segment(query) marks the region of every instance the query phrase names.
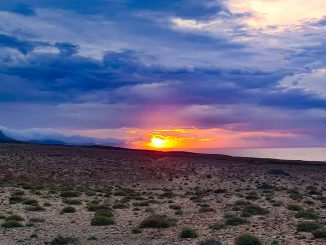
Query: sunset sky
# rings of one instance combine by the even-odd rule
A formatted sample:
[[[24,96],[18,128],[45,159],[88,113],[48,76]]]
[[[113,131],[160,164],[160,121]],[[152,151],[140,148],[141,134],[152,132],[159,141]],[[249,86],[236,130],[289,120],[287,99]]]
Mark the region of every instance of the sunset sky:
[[[12,137],[23,140],[38,139],[53,139],[75,144],[92,143],[138,148],[193,150],[203,148],[252,147],[326,146],[326,0],[95,0],[91,1],[75,0],[2,0],[0,4],[0,130]]]

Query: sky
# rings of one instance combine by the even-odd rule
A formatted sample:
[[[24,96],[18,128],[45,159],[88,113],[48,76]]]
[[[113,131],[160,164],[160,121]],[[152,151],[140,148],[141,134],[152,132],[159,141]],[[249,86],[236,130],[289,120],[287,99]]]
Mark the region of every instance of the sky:
[[[320,0],[153,0],[95,0],[91,1],[73,0],[1,0],[0,9],[0,131],[18,139],[53,139],[76,143],[94,143],[139,148],[181,149],[192,150],[203,148],[326,146],[326,0]]]

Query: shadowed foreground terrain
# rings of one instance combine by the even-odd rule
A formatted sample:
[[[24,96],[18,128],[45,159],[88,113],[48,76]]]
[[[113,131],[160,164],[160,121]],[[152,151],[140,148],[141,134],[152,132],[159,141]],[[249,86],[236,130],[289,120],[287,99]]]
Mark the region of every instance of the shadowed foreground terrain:
[[[178,152],[170,153],[94,147],[45,146],[29,144],[9,144],[0,144],[0,244],[100,244],[133,244],[137,245],[168,244],[239,245],[280,244],[292,245],[309,244],[320,245],[325,244],[326,202],[326,163],[316,162],[285,161],[265,159],[239,158],[217,155],[209,155]],[[250,234],[255,237],[238,237],[244,233]],[[246,239],[254,239],[252,243],[241,243]]]

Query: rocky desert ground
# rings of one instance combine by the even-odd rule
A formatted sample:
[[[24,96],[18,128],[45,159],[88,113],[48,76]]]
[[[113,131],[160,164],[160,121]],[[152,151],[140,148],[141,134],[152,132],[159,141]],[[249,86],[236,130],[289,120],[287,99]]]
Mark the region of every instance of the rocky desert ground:
[[[39,244],[92,244],[96,245],[115,244],[154,245],[158,244],[249,245],[264,244],[301,245],[306,244],[319,245],[326,244],[326,163],[228,157],[221,155],[209,155],[178,152],[160,152],[94,147],[53,146],[26,144],[5,144],[0,144],[0,245],[20,244],[24,245]]]

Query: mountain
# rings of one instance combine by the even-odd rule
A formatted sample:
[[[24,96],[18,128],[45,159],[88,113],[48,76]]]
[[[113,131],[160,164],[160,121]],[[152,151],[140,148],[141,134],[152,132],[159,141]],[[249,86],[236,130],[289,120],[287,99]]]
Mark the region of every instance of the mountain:
[[[0,143],[19,143],[20,141],[14,139],[7,136],[0,130]]]

